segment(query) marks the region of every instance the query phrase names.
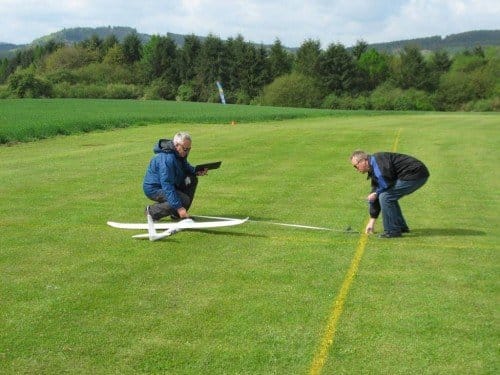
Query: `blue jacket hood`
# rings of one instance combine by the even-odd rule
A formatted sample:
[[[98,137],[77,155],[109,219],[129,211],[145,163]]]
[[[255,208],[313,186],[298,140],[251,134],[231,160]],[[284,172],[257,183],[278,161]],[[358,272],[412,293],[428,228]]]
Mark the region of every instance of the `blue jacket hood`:
[[[155,145],[153,149],[154,154],[163,153],[175,153],[177,157],[179,156],[176,150],[172,140],[164,139],[160,139]]]

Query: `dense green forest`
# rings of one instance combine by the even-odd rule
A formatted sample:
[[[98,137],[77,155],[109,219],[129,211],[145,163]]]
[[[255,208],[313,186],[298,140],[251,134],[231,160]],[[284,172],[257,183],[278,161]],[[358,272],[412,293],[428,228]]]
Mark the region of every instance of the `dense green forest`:
[[[455,110],[500,111],[500,47],[483,47],[478,45],[452,55],[445,50],[427,51],[417,43],[405,45],[395,53],[381,51],[360,40],[352,49],[338,43],[332,44],[323,49],[318,40],[306,40],[294,51],[283,46],[278,38],[271,46],[257,45],[245,40],[241,35],[225,40],[213,35],[202,38],[192,35],[184,36],[181,44],[171,35],[153,35],[147,41],[135,32],[119,37],[112,33],[104,38],[95,35],[73,44],[50,39],[18,51],[14,57],[0,60],[0,98],[46,97],[162,99],[183,101],[216,102],[220,100],[216,82],[222,82],[227,103],[339,109],[412,110]]]

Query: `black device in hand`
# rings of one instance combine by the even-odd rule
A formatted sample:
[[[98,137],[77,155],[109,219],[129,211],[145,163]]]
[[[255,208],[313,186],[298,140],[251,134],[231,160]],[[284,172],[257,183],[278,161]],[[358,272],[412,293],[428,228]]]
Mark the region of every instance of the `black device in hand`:
[[[222,162],[223,161],[216,161],[218,162],[213,162],[202,164],[196,165],[195,170],[196,173],[205,169],[218,169],[220,166]]]

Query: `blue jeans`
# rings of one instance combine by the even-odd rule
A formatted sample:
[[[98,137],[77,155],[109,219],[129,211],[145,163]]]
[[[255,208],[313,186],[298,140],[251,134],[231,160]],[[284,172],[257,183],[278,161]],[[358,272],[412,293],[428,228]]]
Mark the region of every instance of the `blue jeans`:
[[[384,230],[389,233],[393,233],[400,234],[402,229],[409,228],[402,213],[398,200],[404,196],[412,193],[425,184],[428,178],[428,177],[416,180],[397,180],[393,186],[379,195],[379,201],[381,206]]]

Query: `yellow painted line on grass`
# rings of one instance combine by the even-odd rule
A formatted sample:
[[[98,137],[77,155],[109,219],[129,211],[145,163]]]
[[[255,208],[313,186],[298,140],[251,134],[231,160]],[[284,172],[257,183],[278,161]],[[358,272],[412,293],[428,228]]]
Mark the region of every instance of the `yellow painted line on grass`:
[[[393,142],[392,152],[396,152],[398,145],[401,133],[402,128],[399,128],[397,133],[396,136],[394,143]]]
[[[320,345],[314,357],[309,374],[312,375],[320,375],[328,356],[328,353],[334,342],[335,335],[337,328],[338,322],[343,311],[344,304],[347,297],[348,292],[356,274],[367,244],[368,238],[368,234],[362,234],[356,250],[355,255],[345,278],[342,284],[339,294],[333,304],[329,320],[321,341]],[[397,132],[392,148],[392,153],[397,150],[402,128],[399,128]]]
[[[320,345],[314,357],[309,374],[314,375],[320,374],[328,356],[329,349],[333,344],[338,322],[343,310],[344,304],[350,287],[356,274],[365,249],[368,238],[368,234],[362,234],[358,244],[356,252],[346,276],[342,284],[339,294],[333,304],[332,309],[328,323]]]

